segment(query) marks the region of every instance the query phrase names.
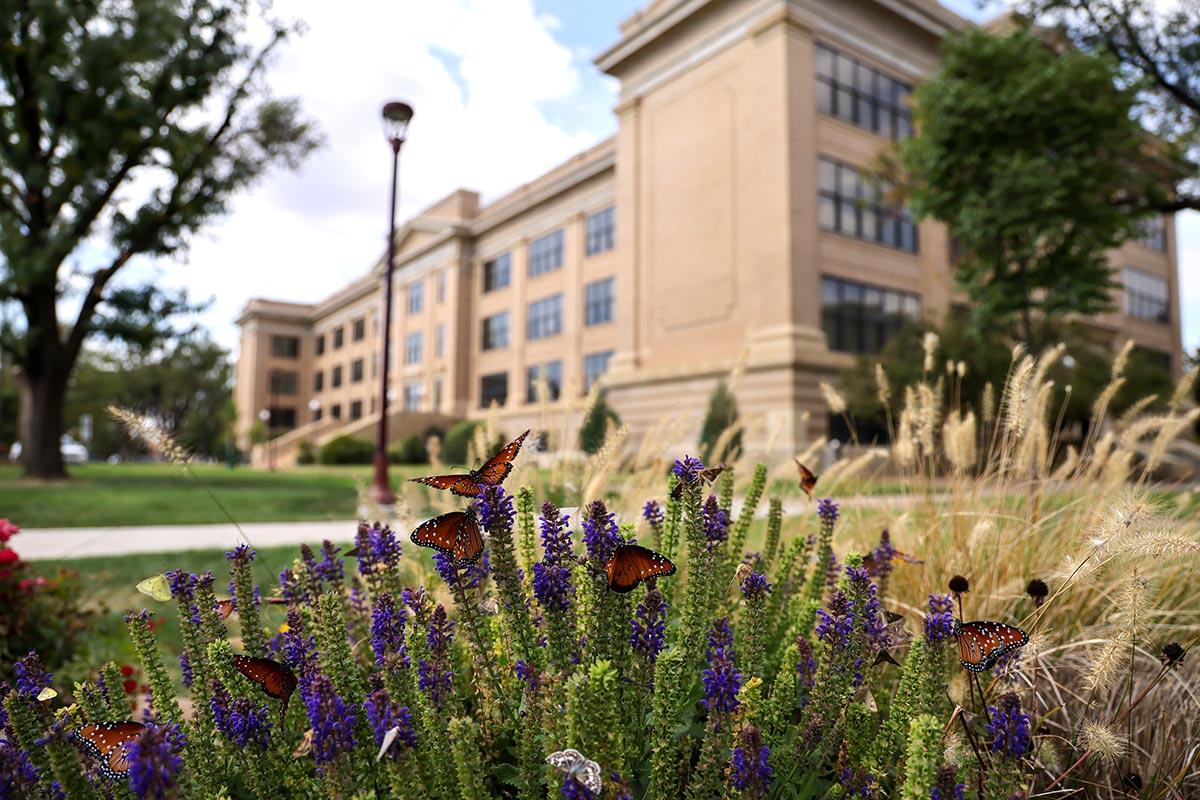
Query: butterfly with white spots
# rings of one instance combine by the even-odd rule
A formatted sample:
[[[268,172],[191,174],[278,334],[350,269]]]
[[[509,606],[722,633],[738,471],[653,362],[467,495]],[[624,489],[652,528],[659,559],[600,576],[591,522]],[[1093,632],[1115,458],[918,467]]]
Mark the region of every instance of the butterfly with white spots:
[[[598,763],[586,758],[577,750],[569,748],[547,755],[546,762],[586,787],[594,794],[598,796],[602,793],[603,788],[601,768]]]

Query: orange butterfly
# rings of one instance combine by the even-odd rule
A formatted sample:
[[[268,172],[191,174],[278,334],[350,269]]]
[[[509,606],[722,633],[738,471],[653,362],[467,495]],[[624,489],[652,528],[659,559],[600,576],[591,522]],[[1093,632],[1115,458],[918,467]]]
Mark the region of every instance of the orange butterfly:
[[[818,479],[818,477],[802,464],[798,459],[794,459],[796,462],[800,472],[800,486],[810,499],[812,500],[813,490]]]
[[[409,480],[440,489],[448,489],[455,495],[465,497],[477,497],[486,486],[495,486],[501,484],[511,471],[513,467],[512,463],[518,453],[523,442],[531,431],[527,430],[489,459],[477,470],[472,470],[466,475],[448,475],[414,478]]]
[[[965,623],[956,620],[953,631],[956,638],[960,662],[969,672],[982,673],[993,667],[1000,657],[1027,644],[1029,640],[1028,634],[1020,628],[1002,623],[991,621],[976,621]]]
[[[146,727],[142,724],[130,721],[121,721],[89,724],[72,732],[71,737],[82,744],[86,752],[99,761],[99,770],[102,776],[113,781],[121,780],[126,776],[129,764],[130,746]]]
[[[873,576],[877,575],[879,567],[875,559],[874,553],[869,553],[862,559],[862,567],[867,571],[868,575]],[[925,563],[923,560],[902,552],[893,550],[892,558],[897,561],[914,564],[921,564]]]
[[[280,723],[282,724],[290,697],[297,685],[297,679],[290,667],[285,664],[270,659],[234,654],[232,663],[242,674],[259,685],[269,696],[281,699]]]
[[[610,590],[620,593],[630,593],[639,582],[662,576],[673,575],[676,571],[675,565],[663,555],[636,544],[627,544],[619,547],[607,563],[606,568]]]
[[[697,473],[697,478],[701,479],[710,484],[714,482],[726,468],[723,464],[722,466],[704,469]],[[678,500],[682,497],[683,488],[687,484],[680,480],[671,491],[672,498]]]
[[[480,558],[484,547],[484,542],[476,514],[473,508],[468,507],[466,511],[449,512],[433,518],[421,524],[410,535],[410,540],[421,546],[433,548],[452,557],[455,565],[459,567],[464,567],[474,563]]]
[[[220,620],[224,620],[237,610],[233,598],[217,599],[216,609]],[[284,597],[270,596],[271,597],[261,598],[262,602],[270,604],[284,605],[288,602]]]

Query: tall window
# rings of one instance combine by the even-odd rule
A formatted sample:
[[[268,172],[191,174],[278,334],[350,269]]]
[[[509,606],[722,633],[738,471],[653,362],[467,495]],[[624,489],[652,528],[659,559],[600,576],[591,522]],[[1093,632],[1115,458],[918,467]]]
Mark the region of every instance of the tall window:
[[[300,342],[298,337],[294,336],[284,336],[276,335],[271,337],[271,343],[272,355],[276,357],[293,359],[299,357]]]
[[[1162,278],[1128,267],[1122,272],[1125,292],[1125,311],[1129,316],[1146,321],[1165,323],[1169,321],[1169,290],[1167,281]]]
[[[366,326],[366,319],[363,317],[353,321],[352,332],[352,340],[357,342],[365,338]]]
[[[270,414],[268,423],[272,431],[285,430],[290,430],[296,428],[296,412],[294,408],[286,407],[273,407],[269,408]]]
[[[915,294],[885,289],[829,277],[821,277],[822,325],[830,350],[857,353],[877,353],[890,338],[908,322],[919,318],[921,311],[920,298]]]
[[[538,401],[538,387],[541,381],[545,381],[547,395],[544,399],[552,401],[560,398],[562,381],[562,362],[558,360],[539,365],[530,366],[527,371],[527,403],[533,403]]]
[[[438,324],[435,330],[435,358],[442,358],[444,355],[444,338],[445,328],[444,324]]]
[[[298,373],[291,371],[274,370],[270,373],[269,380],[269,390],[271,394],[280,395],[295,395],[298,390]]]
[[[1158,252],[1166,252],[1166,229],[1164,217],[1160,215],[1146,219],[1140,224],[1141,234],[1137,240],[1142,245]]]
[[[405,349],[405,363],[410,365],[421,363],[422,357],[423,336],[421,332],[415,332],[407,335]]]
[[[558,294],[530,303],[528,311],[528,339],[532,341],[561,333],[562,327],[562,294]]]
[[[313,393],[320,393],[324,387],[324,371],[318,371],[314,374],[313,389]]]
[[[614,205],[590,215],[586,219],[586,255],[591,256],[615,248],[615,232],[616,218]]]
[[[362,400],[355,400],[350,403],[350,420],[359,420],[363,415]]]
[[[890,187],[864,177],[854,168],[823,156],[819,161],[819,220],[822,228],[909,252],[916,252],[918,245],[916,227],[908,210],[887,200]]]
[[[331,408],[331,417],[334,419],[341,419],[342,415],[342,409],[341,404],[334,404]]]
[[[315,355],[319,356],[324,354],[325,350],[325,345],[326,343],[324,334],[316,336],[315,345]]]
[[[530,242],[528,247],[529,267],[529,276],[536,276],[560,268],[563,262],[563,229],[557,229],[551,233]]]
[[[509,320],[510,316],[508,311],[503,311],[482,320],[482,350],[489,350],[507,347],[509,340]]]
[[[509,286],[511,277],[511,254],[506,252],[484,263],[483,268],[483,292],[488,292]]]
[[[508,386],[508,374],[504,372],[481,376],[481,408],[488,408],[493,402],[502,407],[507,400]]]
[[[423,307],[424,284],[420,281],[411,285],[407,289],[407,309],[409,314],[419,313]]]
[[[609,362],[613,355],[613,351],[606,351],[597,353],[584,355],[584,392],[589,391],[592,385],[607,371]]]
[[[351,365],[351,383],[361,383],[364,379],[364,359],[359,358],[353,361]]]
[[[421,409],[422,400],[424,396],[424,386],[419,380],[405,383],[403,396],[404,410],[412,412],[419,412]]]
[[[912,131],[911,112],[904,101],[911,94],[911,86],[881,73],[843,54],[822,45],[817,45],[816,60],[818,111],[834,116],[888,138],[899,139],[908,137]]]
[[[614,317],[615,293],[615,278],[608,278],[585,285],[585,325],[589,326],[613,321]]]
[[[335,329],[333,339],[333,349],[337,350],[343,347],[344,343],[344,329],[341,327]]]
[[[341,386],[343,382],[343,367],[339,365],[332,369],[331,384],[333,388],[337,388]]]

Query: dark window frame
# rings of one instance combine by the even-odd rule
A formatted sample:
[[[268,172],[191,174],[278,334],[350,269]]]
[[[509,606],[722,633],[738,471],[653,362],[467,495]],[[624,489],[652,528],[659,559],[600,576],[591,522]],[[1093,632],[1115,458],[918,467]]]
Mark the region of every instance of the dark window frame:
[[[343,368],[341,365],[333,366],[331,378],[331,388],[339,388],[343,383]]]
[[[616,248],[616,225],[615,206],[611,205],[606,208],[587,216],[585,223],[586,255],[589,257]]]
[[[509,311],[505,310],[484,318],[481,327],[481,349],[486,351],[506,348],[509,344],[510,336],[510,324],[511,316]]]
[[[583,358],[583,390],[585,394],[590,391],[592,384],[601,378],[607,373],[610,362],[616,351],[608,350],[585,354]],[[598,360],[603,362],[599,371],[591,370],[591,365],[595,364]]]
[[[912,132],[912,113],[903,100],[913,92],[911,84],[893,77],[823,44],[817,44],[815,58],[816,88],[818,111],[892,140],[907,138]]]
[[[1133,267],[1124,267],[1122,277],[1125,300],[1124,311],[1127,316],[1146,322],[1165,324],[1170,322],[1171,303],[1170,286],[1166,279]],[[1150,287],[1156,289],[1161,286],[1161,295]]]
[[[492,401],[496,399],[498,407],[506,405],[508,397],[508,371],[493,373],[480,376],[480,408],[489,408]]]
[[[366,319],[364,316],[353,321],[352,326],[352,341],[360,341],[365,338],[366,332]]]
[[[527,311],[527,341],[534,341],[560,335],[563,329],[563,293],[558,293],[530,302]]]
[[[351,365],[350,378],[350,383],[361,383],[365,378],[365,361],[362,357],[352,361]]]
[[[271,337],[271,352],[273,357],[284,359],[298,359],[300,356],[300,338],[297,336],[281,334],[273,334]]]
[[[913,254],[919,253],[919,232],[908,208],[885,201],[892,188],[885,184],[873,182],[853,166],[825,156],[818,158],[818,221],[821,229]]]
[[[613,322],[615,318],[615,275],[592,282],[585,285],[584,300],[584,311],[585,327]]]
[[[540,378],[545,377],[550,396],[548,400],[552,402],[561,398],[562,388],[562,370],[563,362],[558,359],[539,364],[532,365],[527,368],[527,385],[526,402],[532,404],[538,401],[536,386]],[[552,375],[543,373],[555,373]]]
[[[483,279],[483,293],[487,293],[507,287],[511,284],[511,252],[505,252],[485,262],[482,267]]]
[[[423,355],[423,332],[417,331],[406,335],[405,342],[405,365],[411,365],[421,364]]]
[[[528,260],[528,273],[531,278],[554,271],[561,268],[564,262],[564,233],[561,227],[529,242],[527,250]]]
[[[920,319],[922,306],[920,296],[915,293],[851,281],[843,278],[822,275],[820,287],[821,309],[821,323],[830,351],[869,354],[878,353],[895,334],[906,326]]]
[[[424,307],[424,281],[418,281],[406,287],[406,308],[408,315],[421,313]]]

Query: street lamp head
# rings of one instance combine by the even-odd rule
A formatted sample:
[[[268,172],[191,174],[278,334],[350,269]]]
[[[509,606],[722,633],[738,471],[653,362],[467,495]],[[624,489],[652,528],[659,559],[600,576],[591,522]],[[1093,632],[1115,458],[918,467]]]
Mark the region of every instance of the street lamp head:
[[[265,422],[270,419],[271,413],[269,409],[264,408],[259,411],[258,415],[261,420]]]
[[[413,115],[413,108],[404,102],[392,101],[384,105],[382,111],[382,117],[385,136],[395,149],[405,141],[406,131]]]
[[[308,407],[310,411],[315,412],[321,408],[321,403],[319,399],[313,399],[308,402]]]

